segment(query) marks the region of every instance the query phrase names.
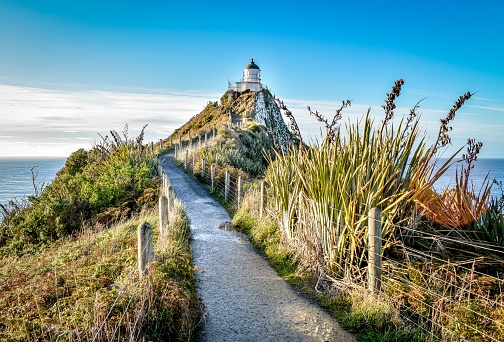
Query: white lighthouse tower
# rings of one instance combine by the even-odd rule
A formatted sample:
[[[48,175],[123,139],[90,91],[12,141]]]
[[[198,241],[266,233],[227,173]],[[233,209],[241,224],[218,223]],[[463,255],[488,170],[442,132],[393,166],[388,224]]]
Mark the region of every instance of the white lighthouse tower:
[[[260,69],[257,64],[256,65],[252,57],[250,63],[244,68],[242,81],[236,83],[235,91],[240,92],[244,92],[242,91],[248,90],[256,92],[262,90],[261,80],[260,75]]]

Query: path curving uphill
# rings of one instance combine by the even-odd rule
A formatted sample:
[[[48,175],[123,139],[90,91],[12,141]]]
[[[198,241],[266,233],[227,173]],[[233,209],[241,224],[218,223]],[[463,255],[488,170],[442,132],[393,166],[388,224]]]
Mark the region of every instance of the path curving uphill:
[[[164,170],[170,179],[176,195],[186,207],[191,227],[194,264],[198,269],[198,292],[205,308],[204,322],[199,336],[201,341],[332,341],[340,342],[355,341],[354,337],[343,330],[331,316],[315,304],[300,295],[280,277],[262,256],[258,254],[243,234],[219,229],[222,224],[231,221],[227,211],[211,196],[206,188],[191,178],[173,164],[173,153],[160,156]]]

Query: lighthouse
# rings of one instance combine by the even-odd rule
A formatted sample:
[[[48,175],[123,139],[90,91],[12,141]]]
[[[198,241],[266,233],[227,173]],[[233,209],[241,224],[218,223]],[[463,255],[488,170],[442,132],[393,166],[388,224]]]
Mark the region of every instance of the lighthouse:
[[[254,61],[251,57],[250,63],[244,68],[242,81],[236,82],[235,91],[240,92],[244,92],[242,91],[248,90],[256,92],[262,90],[260,74],[261,71],[258,65]]]

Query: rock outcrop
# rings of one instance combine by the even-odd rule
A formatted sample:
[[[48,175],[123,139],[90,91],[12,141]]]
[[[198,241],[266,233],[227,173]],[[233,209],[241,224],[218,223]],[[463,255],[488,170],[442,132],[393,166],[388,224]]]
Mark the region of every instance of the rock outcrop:
[[[200,113],[196,115],[174,133],[184,135],[189,131],[194,132],[205,126],[223,123],[229,123],[231,115],[233,123],[240,122],[246,123],[253,120],[274,134],[276,139],[284,149],[295,140],[283,119],[281,111],[278,105],[269,90],[264,89],[258,92],[246,91],[240,93],[234,92],[229,100],[227,91],[221,98],[219,102],[209,102],[204,110]]]
[[[255,93],[255,97],[254,106],[250,114],[251,119],[264,126],[273,132],[280,145],[285,149],[288,145],[294,141],[293,137],[283,119],[281,111],[278,105],[271,94],[268,90],[264,90]]]

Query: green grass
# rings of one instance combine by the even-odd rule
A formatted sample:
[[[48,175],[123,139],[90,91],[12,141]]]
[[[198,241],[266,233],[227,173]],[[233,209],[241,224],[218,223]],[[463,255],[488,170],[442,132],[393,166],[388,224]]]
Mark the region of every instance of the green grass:
[[[353,333],[359,341],[424,341],[425,337],[417,330],[404,326],[397,317],[398,314],[390,300],[385,297],[379,298],[372,296],[364,289],[360,291],[356,290],[351,293],[329,291],[329,287],[319,286],[321,289],[315,289],[318,279],[303,265],[303,261],[296,257],[291,248],[281,239],[281,235],[273,218],[269,216],[260,219],[257,210],[257,204],[250,196],[246,196],[242,205],[233,215],[233,225],[248,235],[253,245],[265,254],[270,263],[283,278],[306,294],[316,299],[320,304],[334,315],[346,330]]]
[[[140,280],[136,265],[137,251],[137,225],[146,221],[157,227],[157,216],[149,213],[126,221],[104,231],[96,232],[86,229],[76,237],[64,239],[38,253],[3,258],[0,270],[0,339],[12,341],[43,340],[52,341],[59,340],[88,341],[97,336],[98,340],[123,340],[137,336],[151,340],[191,340],[198,315],[198,304],[195,293],[195,277],[192,269],[189,242],[189,226],[182,208],[177,204],[170,227],[170,233],[165,244],[156,244],[155,252],[156,257],[147,276]]]

